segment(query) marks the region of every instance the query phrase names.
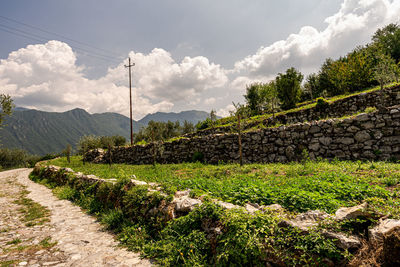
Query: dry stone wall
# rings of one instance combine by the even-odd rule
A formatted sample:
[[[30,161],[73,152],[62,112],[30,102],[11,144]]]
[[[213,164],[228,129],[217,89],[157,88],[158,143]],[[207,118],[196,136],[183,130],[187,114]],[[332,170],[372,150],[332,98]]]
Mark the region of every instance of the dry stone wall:
[[[323,118],[335,118],[353,114],[364,111],[368,107],[376,107],[378,108],[382,106],[389,107],[400,104],[400,86],[396,85],[385,89],[381,92],[380,90],[366,93],[362,93],[332,102],[326,108],[322,109],[314,106],[314,107],[302,110],[290,112],[285,114],[279,115],[274,118],[271,117],[267,118],[261,122],[259,121],[250,123],[245,127],[250,128],[256,126],[261,123],[266,126],[274,125],[278,123],[281,124],[291,124],[322,119]],[[203,136],[215,133],[221,133],[229,131],[231,127],[220,127],[222,128],[208,129],[191,134],[185,135],[188,137],[199,136]]]
[[[373,113],[359,115],[355,117],[344,119],[330,119],[296,124],[274,128],[268,128],[242,134],[243,154],[244,163],[286,162],[300,160],[304,157],[305,150],[312,159],[320,158],[348,160],[381,160],[400,159],[400,105],[389,108],[385,108]],[[145,164],[152,164],[155,157],[157,163],[178,163],[192,161],[194,154],[201,154],[205,162],[211,163],[226,162],[238,162],[239,158],[238,135],[231,133],[227,134],[219,134],[189,138],[183,138],[175,141],[154,146],[154,144],[112,148],[112,163]],[[108,162],[110,153],[94,149],[85,155],[86,160],[102,163]]]

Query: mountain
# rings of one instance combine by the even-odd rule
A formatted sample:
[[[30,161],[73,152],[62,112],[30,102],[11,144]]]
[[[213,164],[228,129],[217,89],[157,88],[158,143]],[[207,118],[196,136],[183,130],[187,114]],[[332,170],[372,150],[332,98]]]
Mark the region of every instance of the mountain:
[[[209,113],[202,111],[191,110],[189,111],[183,111],[179,113],[170,112],[170,113],[161,112],[157,112],[153,114],[148,114],[138,122],[144,125],[147,125],[149,121],[153,120],[154,121],[162,121],[164,122],[171,121],[173,122],[178,121],[182,124],[185,120],[189,122],[191,122],[195,124],[200,121],[205,120],[209,115]]]
[[[5,117],[3,128],[0,129],[0,143],[7,148],[22,148],[33,154],[43,155],[49,153],[57,153],[65,149],[67,144],[76,145],[80,137],[86,135],[119,135],[123,136],[129,140],[130,136],[130,123],[129,118],[117,113],[112,113],[90,114],[82,109],[74,109],[63,113],[41,111],[22,108],[15,108],[11,117]],[[133,126],[134,132],[136,132],[151,120],[160,121],[182,121],[187,120],[195,123],[209,113],[198,111],[185,111],[180,113],[157,113],[148,115],[138,122],[134,121]]]

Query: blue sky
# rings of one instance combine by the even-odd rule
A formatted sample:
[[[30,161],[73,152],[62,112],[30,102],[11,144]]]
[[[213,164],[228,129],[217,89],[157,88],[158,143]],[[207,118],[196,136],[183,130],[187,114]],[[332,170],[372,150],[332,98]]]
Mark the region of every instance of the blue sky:
[[[265,1],[259,0],[204,0],[200,1],[174,0],[143,1],[113,0],[70,0],[66,1],[42,0],[1,0],[0,5],[0,15],[78,40],[106,50],[100,52],[116,59],[112,62],[89,56],[74,48],[83,46],[62,38],[33,30],[0,18],[0,26],[13,27],[46,37],[42,42],[22,38],[0,30],[0,85],[3,91],[12,95],[18,105],[52,111],[62,111],[76,107],[84,108],[90,112],[118,112],[126,115],[127,74],[123,67],[124,59],[130,55],[136,63],[134,70],[135,98],[134,105],[135,119],[156,111],[177,111],[191,109],[209,110],[216,109],[220,115],[226,115],[232,101],[242,101],[246,84],[256,81],[267,81],[286,68],[294,66],[306,74],[316,70],[326,57],[335,57],[347,53],[357,45],[367,43],[376,29],[388,23],[398,21],[399,0],[302,0]]]

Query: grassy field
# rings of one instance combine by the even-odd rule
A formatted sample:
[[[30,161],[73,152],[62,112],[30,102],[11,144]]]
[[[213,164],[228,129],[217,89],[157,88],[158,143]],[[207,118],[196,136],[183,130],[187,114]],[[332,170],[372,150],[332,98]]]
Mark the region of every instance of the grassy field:
[[[395,163],[379,162],[353,162],[339,161],[329,162],[325,161],[283,164],[252,164],[241,167],[236,164],[208,165],[197,163],[192,163],[161,165],[133,165],[115,164],[111,166],[100,164],[93,164],[87,163],[83,165],[80,157],[74,156],[70,164],[63,158],[50,161],[49,164],[71,168],[75,171],[96,175],[103,178],[130,178],[134,174],[138,180],[159,183],[166,193],[173,193],[177,190],[192,189],[193,195],[198,196],[205,194],[213,198],[219,199],[236,204],[244,204],[248,202],[266,205],[278,203],[290,211],[301,212],[309,210],[318,209],[331,213],[335,212],[337,208],[344,206],[353,206],[365,201],[369,202],[376,211],[396,218],[400,218],[400,165]]]

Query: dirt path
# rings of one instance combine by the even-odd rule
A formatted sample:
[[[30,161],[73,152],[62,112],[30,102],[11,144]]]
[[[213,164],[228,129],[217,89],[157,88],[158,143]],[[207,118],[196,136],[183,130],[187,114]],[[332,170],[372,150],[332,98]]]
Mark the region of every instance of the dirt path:
[[[112,235],[104,231],[94,218],[82,212],[80,208],[65,200],[58,200],[48,188],[30,181],[28,177],[31,169],[19,169],[0,173],[0,266],[71,266],[151,266],[150,262],[144,259],[140,259],[139,255],[117,246],[118,244]],[[35,214],[30,214],[29,210],[33,210]],[[33,219],[32,222],[26,219]]]

